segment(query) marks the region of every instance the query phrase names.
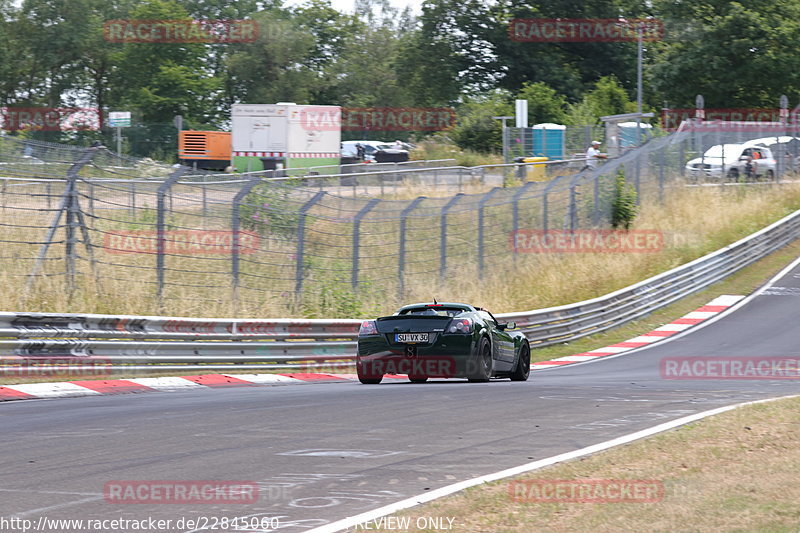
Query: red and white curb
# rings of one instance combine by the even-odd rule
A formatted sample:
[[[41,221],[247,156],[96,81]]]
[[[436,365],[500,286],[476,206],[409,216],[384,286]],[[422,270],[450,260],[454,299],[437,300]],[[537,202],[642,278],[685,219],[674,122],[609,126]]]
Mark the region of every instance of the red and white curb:
[[[0,402],[14,400],[54,398],[163,391],[169,391],[244,386],[263,386],[285,384],[347,382],[357,381],[357,376],[352,374],[286,373],[282,374],[209,374],[188,376],[77,381],[50,383],[37,383],[0,386]],[[704,306],[670,323],[645,334],[610,346],[547,361],[535,362],[530,366],[533,371],[586,361],[623,352],[651,344],[683,331],[720,313],[742,300],[744,296],[720,296]],[[406,379],[406,376],[387,374],[386,378]]]
[[[744,298],[744,296],[734,295],[724,295],[716,298],[707,304],[666,325],[661,326],[647,333],[613,345],[577,354],[546,361],[534,362],[531,366],[531,370],[539,370],[586,361],[617,354],[654,343],[681,332],[709,319],[734,305]]]

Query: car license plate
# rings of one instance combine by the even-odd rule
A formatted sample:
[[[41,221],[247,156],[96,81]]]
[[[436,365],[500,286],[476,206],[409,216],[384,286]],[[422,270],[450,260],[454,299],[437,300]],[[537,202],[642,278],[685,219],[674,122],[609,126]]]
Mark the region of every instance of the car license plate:
[[[399,333],[395,335],[395,341],[399,343],[427,343],[429,339],[428,333]]]

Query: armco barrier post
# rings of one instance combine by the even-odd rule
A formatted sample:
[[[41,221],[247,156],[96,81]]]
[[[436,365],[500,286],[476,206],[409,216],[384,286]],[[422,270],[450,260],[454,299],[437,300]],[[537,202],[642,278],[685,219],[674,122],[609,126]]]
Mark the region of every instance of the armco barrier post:
[[[361,221],[365,215],[375,207],[381,200],[373,197],[356,215],[353,222],[352,249],[352,259],[351,282],[354,290],[358,289],[359,263],[360,233],[360,227]]]
[[[459,193],[448,201],[448,202],[442,209],[441,213],[440,240],[440,277],[444,279],[446,272],[447,246],[447,214],[449,211],[464,195],[463,193]]]
[[[233,198],[231,219],[232,235],[232,260],[231,265],[232,287],[232,296],[234,308],[238,308],[238,296],[240,265],[240,229],[241,223],[240,210],[241,204],[245,196],[250,193],[253,188],[261,182],[260,176],[253,176],[246,182]]]
[[[157,289],[157,299],[160,307],[163,308],[163,299],[164,285],[166,241],[165,226],[165,196],[170,190],[173,184],[178,181],[185,171],[185,167],[180,167],[173,172],[159,187],[157,191],[157,210],[156,231],[157,235],[156,239],[157,251],[156,259]]]
[[[324,191],[319,191],[309,200],[302,206],[298,212],[297,241],[296,264],[296,277],[295,296],[299,299],[302,294],[302,290],[304,271],[305,232],[305,224],[308,211],[326,194]]]
[[[404,282],[406,250],[406,240],[407,220],[409,213],[417,207],[427,197],[421,196],[411,202],[400,214],[399,233],[398,268],[399,293],[398,297],[402,300],[405,295],[405,286]]]
[[[488,192],[484,194],[478,204],[478,268],[479,276],[483,278],[484,270],[484,254],[485,250],[484,245],[484,211],[486,203],[490,200],[493,195],[499,191],[503,187],[495,187]]]

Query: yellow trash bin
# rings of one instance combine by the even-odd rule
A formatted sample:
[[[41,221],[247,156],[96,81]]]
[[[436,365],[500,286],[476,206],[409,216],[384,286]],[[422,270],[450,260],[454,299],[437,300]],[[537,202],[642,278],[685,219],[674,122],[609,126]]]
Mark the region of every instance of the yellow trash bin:
[[[547,181],[546,172],[546,165],[542,164],[537,165],[529,165],[527,168],[527,181]],[[524,163],[535,163],[547,161],[548,157],[526,157],[521,161]]]

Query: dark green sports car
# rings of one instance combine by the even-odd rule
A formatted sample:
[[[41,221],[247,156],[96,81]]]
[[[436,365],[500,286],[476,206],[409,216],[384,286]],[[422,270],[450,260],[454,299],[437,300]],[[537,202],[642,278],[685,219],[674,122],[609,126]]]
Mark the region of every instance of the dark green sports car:
[[[430,378],[465,378],[475,382],[484,382],[494,377],[522,381],[527,380],[530,372],[530,346],[523,333],[510,331],[516,327],[513,322],[499,323],[492,314],[483,309],[460,303],[433,303],[414,304],[403,307],[393,315],[365,321],[360,326],[356,363],[359,380],[365,384],[379,384],[387,373],[406,375],[413,382],[423,382]]]

